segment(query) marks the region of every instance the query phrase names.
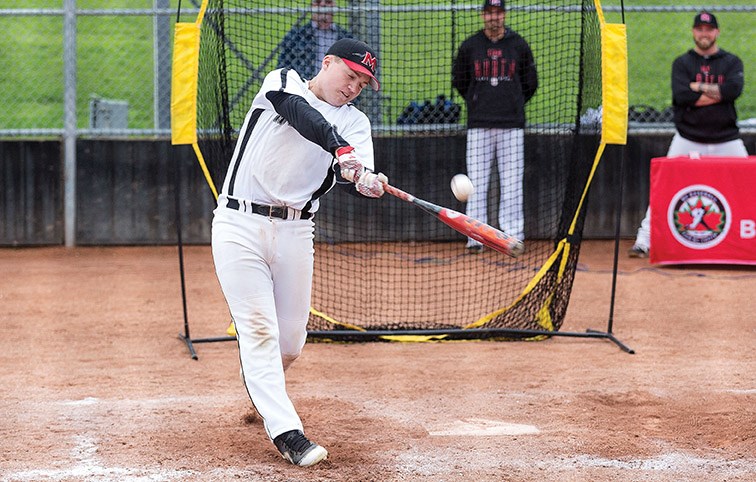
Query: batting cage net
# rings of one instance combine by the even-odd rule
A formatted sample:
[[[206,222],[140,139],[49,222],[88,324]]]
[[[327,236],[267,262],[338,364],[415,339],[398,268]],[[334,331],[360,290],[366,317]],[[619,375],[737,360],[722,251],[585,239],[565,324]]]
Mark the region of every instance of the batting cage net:
[[[483,29],[482,1],[340,0],[328,7],[329,2],[296,2],[229,0],[209,0],[201,26],[197,104],[197,128],[200,163],[214,195],[220,190],[242,122],[265,74],[284,65],[298,70],[304,79],[315,75],[323,53],[311,36],[317,16],[332,16],[331,39],[343,35],[362,39],[378,52],[380,92],[364,89],[356,104],[372,120],[377,171],[387,174],[391,184],[422,199],[465,213],[476,201],[479,220],[523,239],[527,250],[516,259],[487,248],[476,254],[467,248],[467,238],[415,206],[388,195],[376,200],[351,196],[336,188],[325,195],[315,216],[315,270],[309,332],[339,339],[420,335],[488,337],[509,334],[516,339],[531,330],[554,332],[563,324],[578,260],[587,187],[600,139],[600,106],[602,101],[600,21],[593,0],[506,0],[506,26],[519,34],[531,47],[539,87],[525,107],[526,122],[523,140],[506,140],[510,152],[477,152],[475,145],[468,149],[468,109],[461,95],[452,85],[452,67],[462,41]],[[456,173],[467,173],[480,182],[467,205],[454,198],[449,182]],[[483,66],[476,74],[494,85],[512,74],[505,58]],[[468,173],[468,158],[494,157],[486,172]]]

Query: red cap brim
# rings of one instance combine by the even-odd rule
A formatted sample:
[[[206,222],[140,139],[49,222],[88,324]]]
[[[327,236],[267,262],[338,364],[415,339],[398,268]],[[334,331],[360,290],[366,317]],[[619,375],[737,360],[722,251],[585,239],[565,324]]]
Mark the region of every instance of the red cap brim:
[[[380,84],[370,70],[364,66],[358,63],[342,58],[342,59],[347,66],[354,71],[365,74],[369,76],[371,80],[369,82],[374,91],[378,91],[380,88]]]

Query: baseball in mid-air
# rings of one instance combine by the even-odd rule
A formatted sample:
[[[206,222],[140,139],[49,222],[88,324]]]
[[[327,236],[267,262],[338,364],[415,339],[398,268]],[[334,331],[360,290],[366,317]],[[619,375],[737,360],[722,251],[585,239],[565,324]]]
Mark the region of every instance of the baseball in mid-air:
[[[451,178],[451,189],[456,199],[465,203],[474,190],[474,186],[468,177],[464,174],[457,174]]]

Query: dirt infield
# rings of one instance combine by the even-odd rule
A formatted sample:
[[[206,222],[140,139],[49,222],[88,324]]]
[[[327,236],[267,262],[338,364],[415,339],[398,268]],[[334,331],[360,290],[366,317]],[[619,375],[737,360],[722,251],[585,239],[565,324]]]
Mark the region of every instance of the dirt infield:
[[[194,362],[177,333],[184,331],[176,247],[62,248],[0,249],[0,328],[1,397],[0,402],[0,481],[191,481],[260,480],[365,481],[588,481],[746,481],[756,473],[756,334],[756,269],[750,267],[651,267],[646,260],[627,260],[622,244],[612,332],[637,353],[628,355],[608,340],[560,337],[538,342],[491,342],[330,344],[310,343],[288,374],[289,391],[302,416],[308,435],[330,450],[328,461],[306,470],[285,464],[251,415],[250,404],[239,378],[235,343],[196,344],[199,360]],[[564,331],[606,330],[609,317],[613,243],[609,241],[585,242]],[[225,335],[227,312],[213,272],[209,246],[185,247],[189,321],[193,338]]]

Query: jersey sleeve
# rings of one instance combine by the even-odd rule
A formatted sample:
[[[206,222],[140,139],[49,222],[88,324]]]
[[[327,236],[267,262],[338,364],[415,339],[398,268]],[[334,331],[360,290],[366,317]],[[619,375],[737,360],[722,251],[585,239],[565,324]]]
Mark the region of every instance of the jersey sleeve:
[[[258,93],[252,103],[252,109],[260,108],[261,109],[276,110],[270,101],[267,94],[271,92],[285,92],[291,94],[302,96],[307,88],[306,84],[300,77],[297,72],[291,69],[278,69],[270,72],[265,77]]]
[[[305,100],[304,95],[307,88],[305,83],[296,72],[286,69],[273,71],[266,77],[260,91],[253,102],[253,108],[272,110],[291,125],[301,136],[318,145],[324,150],[333,155],[336,149],[347,144],[346,140],[341,136],[335,127],[328,122],[322,114]]]

